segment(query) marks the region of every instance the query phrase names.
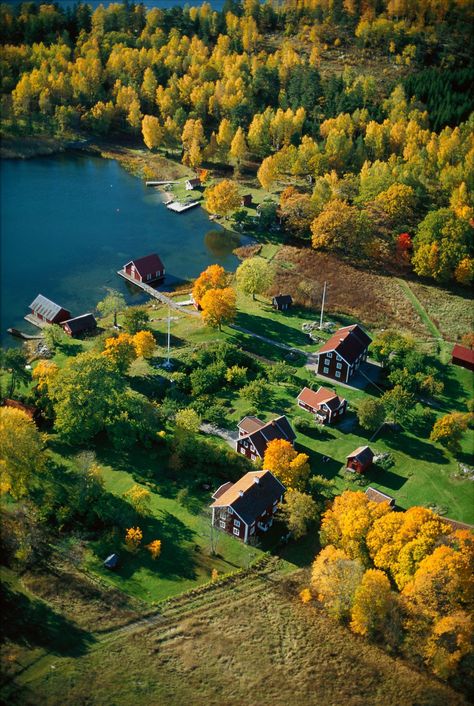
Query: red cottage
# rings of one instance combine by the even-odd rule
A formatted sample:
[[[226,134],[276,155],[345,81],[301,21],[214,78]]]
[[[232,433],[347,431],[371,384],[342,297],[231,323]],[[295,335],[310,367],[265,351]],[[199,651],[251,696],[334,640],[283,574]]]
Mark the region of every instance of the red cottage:
[[[213,526],[234,536],[246,543],[258,532],[266,532],[271,526],[279,504],[283,499],[286,488],[269,470],[246,473],[240,480],[233,484],[228,482],[220,486],[212,496],[214,501],[211,505]]]
[[[358,369],[361,363],[366,360],[369,346],[372,340],[359,325],[356,324],[339,329],[319,350],[316,354],[317,361],[316,373],[346,383]]]
[[[310,412],[316,416],[316,421],[323,423],[331,423],[343,416],[347,408],[347,401],[329,389],[321,386],[316,392],[306,387],[298,394],[297,402],[300,407]]]
[[[97,327],[97,323],[95,318],[91,312],[68,320],[61,324],[65,332],[72,337],[80,336],[82,334],[94,331]]]
[[[59,324],[62,322],[71,318],[71,313],[67,310],[56,304],[42,295],[40,293],[30,305],[32,319],[36,318],[43,322],[51,324]]]
[[[456,344],[453,349],[452,354],[452,364],[460,366],[472,371],[474,370],[474,350],[470,348]]]
[[[347,469],[359,473],[363,473],[372,465],[374,454],[368,445],[358,448],[347,457]]]
[[[164,279],[165,269],[160,257],[156,254],[152,254],[142,258],[128,262],[123,268],[125,273],[139,282],[146,283],[150,283]]]
[[[297,437],[286,417],[283,415],[267,423],[253,416],[246,417],[238,423],[239,437],[236,442],[236,448],[237,452],[242,454],[253,461],[258,457],[263,459],[268,442],[275,439],[283,439],[289,441],[292,445]]]

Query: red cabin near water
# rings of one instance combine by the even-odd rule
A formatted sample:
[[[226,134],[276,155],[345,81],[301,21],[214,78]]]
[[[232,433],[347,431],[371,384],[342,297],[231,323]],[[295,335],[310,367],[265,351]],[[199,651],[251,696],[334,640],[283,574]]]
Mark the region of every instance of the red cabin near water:
[[[128,262],[123,268],[125,273],[132,278],[141,283],[149,283],[158,281],[163,279],[165,274],[165,269],[160,257],[156,254],[150,254],[150,255]]]

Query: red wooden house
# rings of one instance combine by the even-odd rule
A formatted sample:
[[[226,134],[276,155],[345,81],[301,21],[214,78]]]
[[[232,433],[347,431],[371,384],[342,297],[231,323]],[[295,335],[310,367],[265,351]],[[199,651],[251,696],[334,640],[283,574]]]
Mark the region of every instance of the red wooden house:
[[[64,321],[71,318],[71,312],[56,304],[42,295],[40,293],[30,305],[32,316],[44,322],[51,324],[59,324]]]
[[[61,325],[64,330],[69,336],[74,337],[82,335],[82,334],[91,332],[97,329],[97,323],[95,318],[91,312],[65,321]]]
[[[267,532],[273,523],[274,516],[287,488],[268,470],[246,473],[240,480],[235,483],[228,482],[220,486],[212,496],[214,501],[211,505],[212,511],[212,524],[217,528],[240,539],[246,543],[258,532]]]
[[[321,423],[332,423],[342,417],[346,411],[347,407],[347,401],[328,388],[320,387],[316,392],[305,386],[296,399],[299,406],[315,415],[317,421]]]
[[[128,262],[123,268],[125,273],[139,282],[146,283],[156,282],[163,279],[165,274],[165,269],[160,257],[156,254],[150,254],[150,255]]]
[[[339,329],[319,350],[316,354],[317,360],[316,372],[327,377],[346,383],[358,369],[361,363],[366,360],[368,349],[372,339],[367,335],[359,325],[356,324]]]
[[[373,462],[374,454],[368,445],[367,446],[359,447],[347,457],[347,469],[362,474],[371,466]]]
[[[452,356],[452,364],[460,366],[472,371],[474,370],[474,350],[470,348],[457,344],[453,347]]]
[[[265,423],[256,417],[252,416],[245,417],[238,423],[239,437],[236,442],[236,448],[237,452],[242,454],[253,461],[257,458],[263,458],[269,441],[276,439],[283,439],[289,441],[292,445],[297,437],[291,426],[286,416],[283,415],[267,423]]]

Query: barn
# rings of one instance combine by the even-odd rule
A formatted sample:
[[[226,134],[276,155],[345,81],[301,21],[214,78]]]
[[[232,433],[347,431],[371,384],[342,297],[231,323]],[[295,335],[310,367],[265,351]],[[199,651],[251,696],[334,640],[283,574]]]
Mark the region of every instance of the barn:
[[[94,331],[97,327],[97,322],[92,313],[88,313],[65,321],[61,324],[64,330],[69,336],[74,337],[82,335],[82,334]]]
[[[472,371],[474,370],[474,350],[471,348],[457,344],[453,347],[452,356],[452,364],[460,366]]]
[[[367,446],[359,447],[353,452],[347,456],[347,470],[354,471],[358,473],[364,473],[373,463],[374,454],[368,445]]]
[[[39,294],[30,305],[31,313],[32,318],[50,324],[59,324],[71,318],[71,312],[67,310],[40,294]]]
[[[150,254],[150,255],[131,261],[124,265],[123,271],[130,277],[141,283],[149,283],[158,281],[163,279],[165,274],[165,269],[160,257],[156,254]]]

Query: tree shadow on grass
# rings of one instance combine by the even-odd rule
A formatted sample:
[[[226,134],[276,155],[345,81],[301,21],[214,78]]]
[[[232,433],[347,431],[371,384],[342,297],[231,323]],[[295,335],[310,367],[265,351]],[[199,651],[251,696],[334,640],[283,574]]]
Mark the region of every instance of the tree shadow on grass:
[[[261,336],[267,337],[273,341],[297,348],[308,344],[308,338],[303,332],[284,323],[273,319],[260,316],[239,311],[235,320],[236,325],[256,333]]]
[[[0,589],[1,593],[2,615],[1,628],[2,638],[30,647],[41,647],[54,654],[64,656],[77,657],[86,653],[95,639],[93,635],[79,628],[75,624],[56,612],[41,600],[31,599],[24,594],[13,590],[8,585],[2,585]]]
[[[407,482],[407,478],[406,478],[391,471],[383,469],[375,465],[366,470],[365,476],[369,482],[375,483],[393,490],[399,490]]]
[[[393,435],[384,435],[383,438],[385,443],[394,450],[399,451],[411,457],[431,463],[446,465],[449,461],[441,450],[437,448],[434,444],[427,442],[412,436],[408,437],[404,434],[399,432],[394,432]]]
[[[311,473],[314,475],[321,475],[329,480],[333,480],[338,474],[342,466],[341,462],[326,455],[327,454],[320,453],[309,448],[299,445],[302,452],[306,453],[309,457],[310,461]],[[323,458],[328,460],[323,461]]]

